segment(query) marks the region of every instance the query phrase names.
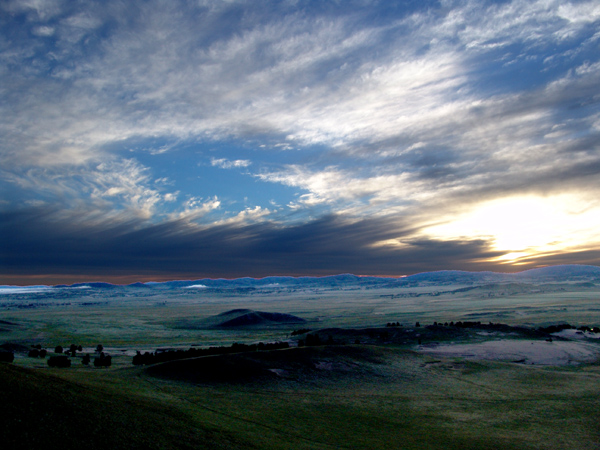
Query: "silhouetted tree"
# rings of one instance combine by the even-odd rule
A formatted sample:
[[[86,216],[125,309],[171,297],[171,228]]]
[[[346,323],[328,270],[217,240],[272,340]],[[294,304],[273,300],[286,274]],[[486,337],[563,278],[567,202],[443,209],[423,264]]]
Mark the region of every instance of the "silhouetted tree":
[[[63,352],[63,347],[61,345],[57,345],[55,348],[54,352],[58,354],[64,353]]]
[[[0,351],[0,362],[5,362],[12,363],[14,360],[14,353],[9,351]]]
[[[105,355],[104,352],[101,352],[99,357],[94,358],[94,366],[99,367],[110,367],[112,363],[112,357],[109,355]]]
[[[96,348],[96,352],[101,353],[103,350],[103,345],[99,344],[98,344]]]
[[[49,366],[51,367],[66,368],[71,366],[71,360],[67,358],[67,356],[62,355],[60,356],[51,356],[47,361]]]
[[[305,344],[307,346],[314,346],[321,345],[322,343],[318,335],[317,334],[311,335],[313,334],[307,334]]]
[[[135,352],[137,353],[136,354],[133,358],[132,363],[135,365],[140,365],[144,364],[144,360],[143,356],[139,350]]]
[[[420,323],[417,321],[415,325],[415,327],[420,327]]]
[[[87,354],[83,356],[82,360],[82,364],[87,365],[89,365],[91,358],[89,354]]]

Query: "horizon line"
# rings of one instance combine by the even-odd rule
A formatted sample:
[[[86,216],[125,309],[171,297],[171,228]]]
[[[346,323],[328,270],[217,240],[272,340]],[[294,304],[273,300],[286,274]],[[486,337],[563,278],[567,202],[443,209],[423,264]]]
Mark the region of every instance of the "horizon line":
[[[222,280],[233,281],[248,278],[256,280],[263,280],[267,278],[323,278],[350,275],[360,278],[400,279],[422,274],[444,272],[480,273],[485,272],[501,274],[512,275],[538,269],[552,267],[573,266],[600,267],[600,266],[591,264],[559,264],[557,265],[545,265],[515,272],[500,272],[487,270],[477,271],[472,271],[456,269],[444,269],[438,270],[417,272],[407,275],[383,275],[355,274],[347,272],[325,275],[268,275],[261,277],[244,276],[236,277],[210,277],[196,278],[184,277],[180,278],[141,276],[108,276],[105,278],[83,278],[83,276],[69,276],[53,274],[16,276],[16,278],[21,278],[34,280],[36,279],[40,280],[44,278],[82,278],[82,281],[62,282],[54,283],[45,283],[41,282],[28,284],[15,283],[11,284],[0,284],[0,287],[36,287],[46,286],[48,287],[81,285],[89,283],[103,283],[118,286],[127,286],[135,284],[179,282],[192,282],[206,280]],[[14,278],[14,275],[6,278]],[[5,277],[0,276],[0,280]]]

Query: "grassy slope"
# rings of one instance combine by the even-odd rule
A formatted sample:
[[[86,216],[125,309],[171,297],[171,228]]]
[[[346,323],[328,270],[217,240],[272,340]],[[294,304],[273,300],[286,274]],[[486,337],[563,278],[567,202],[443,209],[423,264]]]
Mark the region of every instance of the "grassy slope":
[[[79,367],[63,370],[31,370],[4,364],[0,365],[0,395],[3,400],[0,433],[6,448],[47,448],[50,443],[60,442],[62,448],[134,448],[202,448],[319,449],[340,448],[365,449],[592,449],[600,440],[597,400],[600,393],[600,367],[550,369],[489,362],[473,363],[433,359],[404,350],[366,346],[326,346],[174,362],[145,369],[135,368],[96,370]],[[213,364],[233,372],[226,383],[204,375]],[[286,377],[264,376],[267,368],[287,370]]]
[[[87,383],[83,378],[78,383],[50,374],[57,371],[43,371],[26,369],[0,362],[0,397],[2,401],[0,432],[3,449],[36,449],[45,448],[82,449],[162,449],[169,448],[196,449],[200,448],[213,449],[250,448],[249,443],[243,443],[214,427],[206,427],[194,421],[190,415],[176,405],[139,395],[125,389],[125,383],[116,383],[113,388],[108,385],[99,386]]]
[[[600,391],[598,369],[543,369],[496,363],[457,363],[450,360],[435,362],[411,352],[359,347],[354,350],[344,349],[338,354],[332,346],[310,349],[298,358],[289,358],[290,349],[272,353],[285,355],[283,364],[270,357],[241,356],[237,358],[237,369],[242,375],[247,368],[253,369],[237,379],[232,375],[227,383],[215,383],[210,377],[198,376],[207,371],[211,360],[181,362],[151,369],[148,373],[162,376],[154,379],[155,389],[186,400],[205,421],[217,419],[225,429],[241,434],[262,448],[434,449],[538,449],[591,448],[600,440],[596,400]],[[289,368],[288,378],[278,380],[260,375],[256,368],[259,361],[265,362],[264,367]],[[259,376],[249,383],[248,374]],[[224,361],[214,358],[221,368]],[[303,364],[289,364],[295,359]],[[192,384],[180,381],[187,377]]]

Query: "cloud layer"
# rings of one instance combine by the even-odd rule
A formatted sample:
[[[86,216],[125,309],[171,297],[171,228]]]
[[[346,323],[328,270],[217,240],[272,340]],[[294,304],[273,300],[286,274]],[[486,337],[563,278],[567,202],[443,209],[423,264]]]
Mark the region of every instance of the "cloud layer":
[[[332,2],[159,2],[73,2],[49,1],[5,1],[0,7],[0,177],[2,225],[11,238],[1,251],[3,271],[12,275],[76,273],[79,268],[90,274],[116,267],[128,273],[165,273],[234,274],[405,273],[443,268],[510,268],[506,262],[535,266],[550,261],[600,263],[594,256],[599,246],[600,142],[600,7],[594,2],[527,1],[487,2],[463,1],[424,2],[410,8],[391,6],[384,2],[351,2],[341,7]],[[524,239],[505,246],[500,230],[474,222],[479,215],[515,210],[526,201],[538,208],[552,208],[557,223],[565,224],[544,242]],[[58,234],[42,241],[24,218]],[[128,255],[111,236],[126,236]],[[87,250],[71,244],[86,235]],[[544,224],[531,218],[526,226],[534,230]],[[70,249],[58,259],[55,246]],[[222,261],[212,265],[197,262],[204,258]]]

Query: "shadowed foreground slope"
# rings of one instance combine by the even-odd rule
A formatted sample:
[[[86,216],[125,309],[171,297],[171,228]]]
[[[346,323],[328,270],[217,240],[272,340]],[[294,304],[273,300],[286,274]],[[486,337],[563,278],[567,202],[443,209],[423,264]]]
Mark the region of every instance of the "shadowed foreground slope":
[[[142,397],[129,392],[114,391],[67,381],[42,371],[25,369],[12,365],[0,363],[0,397],[2,401],[0,427],[1,442],[4,449],[109,449],[210,449],[253,448],[247,443],[239,443],[231,436],[214,429],[200,427],[184,412],[157,400]]]
[[[314,450],[337,449],[368,450],[414,449],[475,450],[492,448],[497,450],[582,449],[596,448],[600,438],[597,406],[600,366],[594,364],[563,368],[530,366],[490,361],[465,361],[430,357],[411,351],[367,345],[338,346],[334,345],[204,357],[170,362],[141,368],[126,367],[95,370],[76,365],[66,370],[44,369],[29,370],[12,365],[0,365],[0,398],[2,402],[0,429],[2,448],[15,449],[77,448],[226,449]]]

